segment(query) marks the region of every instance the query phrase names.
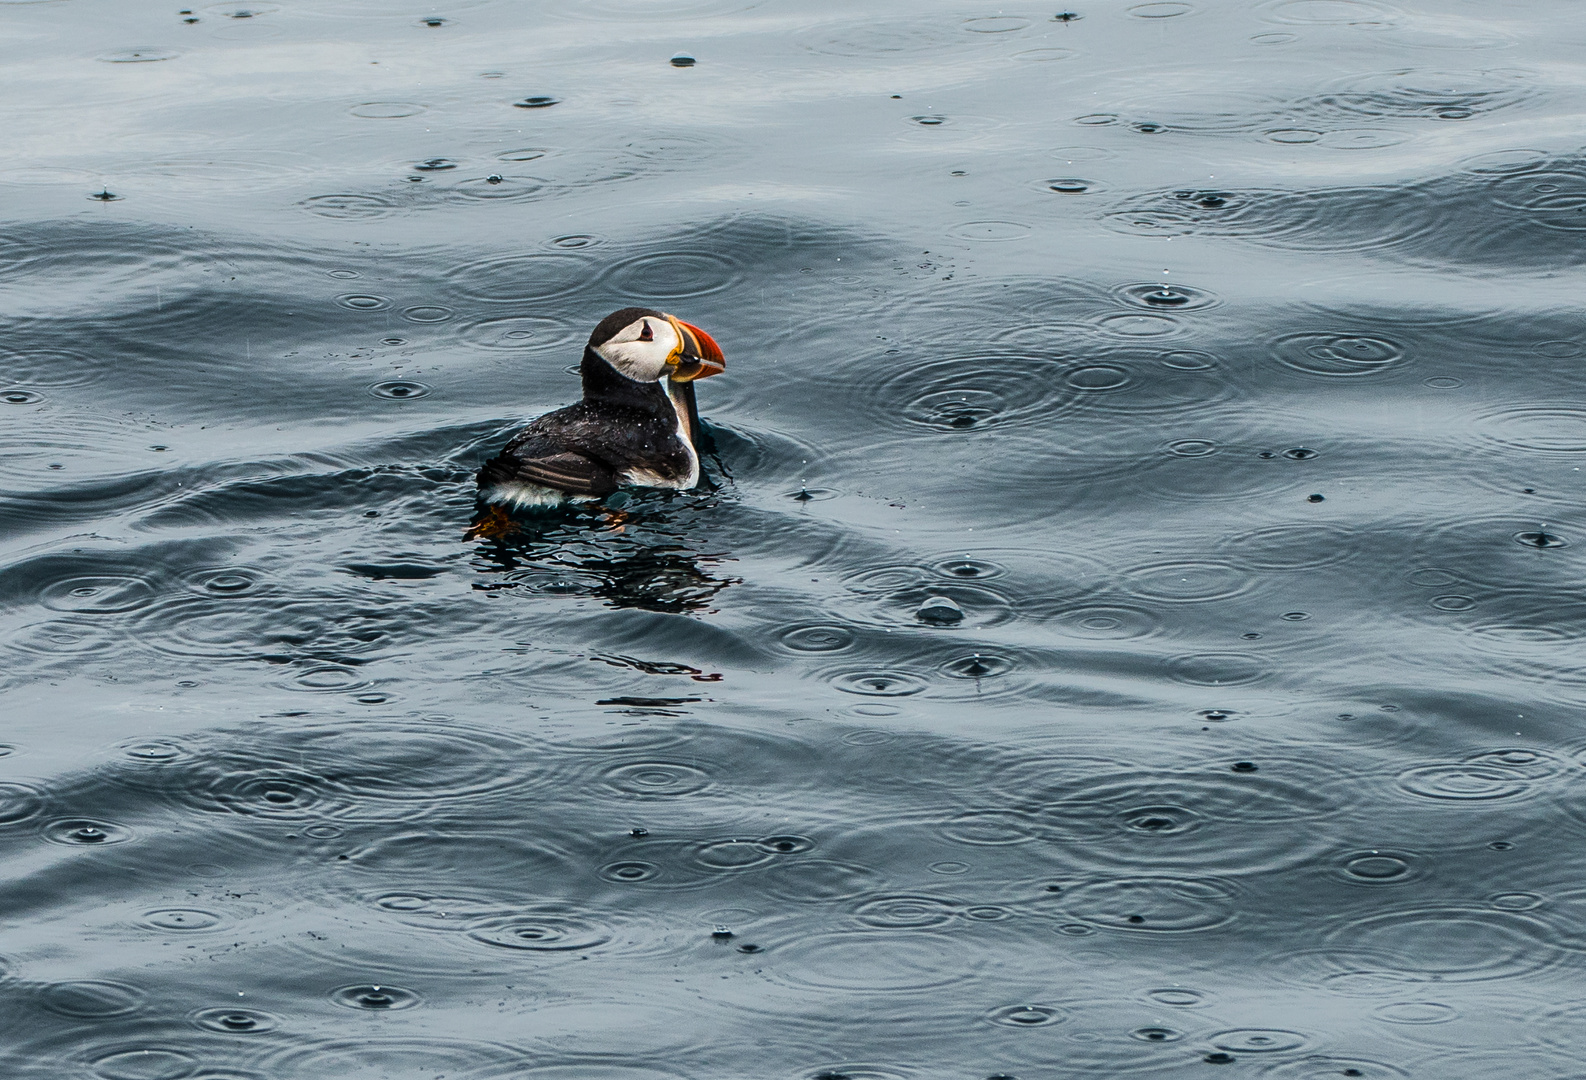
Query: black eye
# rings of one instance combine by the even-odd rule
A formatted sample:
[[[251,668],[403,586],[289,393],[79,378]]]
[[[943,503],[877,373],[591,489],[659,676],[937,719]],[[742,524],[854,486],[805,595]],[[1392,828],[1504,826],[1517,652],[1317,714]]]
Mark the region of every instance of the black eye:
[[[654,335],[650,325],[646,319],[643,324],[638,340],[648,342],[654,340]]]

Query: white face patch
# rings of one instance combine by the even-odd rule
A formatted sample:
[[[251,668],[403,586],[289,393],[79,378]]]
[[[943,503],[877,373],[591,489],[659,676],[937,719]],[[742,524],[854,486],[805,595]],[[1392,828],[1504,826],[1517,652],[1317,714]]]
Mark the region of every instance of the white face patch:
[[[656,382],[674,370],[665,362],[680,345],[677,331],[668,319],[657,317],[644,317],[630,324],[594,350],[623,375],[640,382]]]

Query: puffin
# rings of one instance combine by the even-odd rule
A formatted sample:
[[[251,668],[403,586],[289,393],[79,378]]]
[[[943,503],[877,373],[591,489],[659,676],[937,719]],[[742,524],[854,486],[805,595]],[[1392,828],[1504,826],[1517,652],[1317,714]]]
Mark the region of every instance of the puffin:
[[[581,402],[536,418],[509,440],[500,454],[484,464],[477,476],[479,499],[496,517],[514,508],[552,507],[568,502],[592,502],[627,486],[686,490],[699,484],[702,434],[693,383],[726,370],[723,353],[715,340],[702,329],[666,313],[644,307],[626,307],[607,315],[594,329],[584,349],[580,369],[583,393]]]

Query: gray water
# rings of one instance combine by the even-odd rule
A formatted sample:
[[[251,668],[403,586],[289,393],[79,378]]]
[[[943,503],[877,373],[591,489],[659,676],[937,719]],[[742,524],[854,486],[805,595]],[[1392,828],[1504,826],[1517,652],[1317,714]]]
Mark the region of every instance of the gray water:
[[[5,1076],[121,1080],[693,1080],[1257,1076],[1549,1080],[1586,1075],[1586,731],[1581,270],[1586,217],[1579,6],[1329,0],[986,9],[929,3],[330,0],[203,7],[60,0],[1,4],[0,387],[0,846],[0,1058]],[[525,419],[575,400],[581,343],[601,316],[628,303],[659,307],[710,331],[729,361],[698,393],[715,445],[701,490],[522,520],[512,535],[470,541],[475,471]]]

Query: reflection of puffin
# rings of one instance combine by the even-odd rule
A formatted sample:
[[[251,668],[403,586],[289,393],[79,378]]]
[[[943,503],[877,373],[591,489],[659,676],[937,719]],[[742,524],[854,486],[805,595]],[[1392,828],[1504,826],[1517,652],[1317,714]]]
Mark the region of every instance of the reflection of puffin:
[[[609,495],[622,486],[686,489],[699,483],[701,431],[692,381],[724,371],[724,357],[717,343],[706,332],[662,312],[644,308],[624,308],[604,318],[593,331],[581,360],[582,402],[539,417],[511,439],[499,456],[484,464],[478,475],[479,496],[482,502],[517,507],[550,506],[566,501],[588,501]]]

